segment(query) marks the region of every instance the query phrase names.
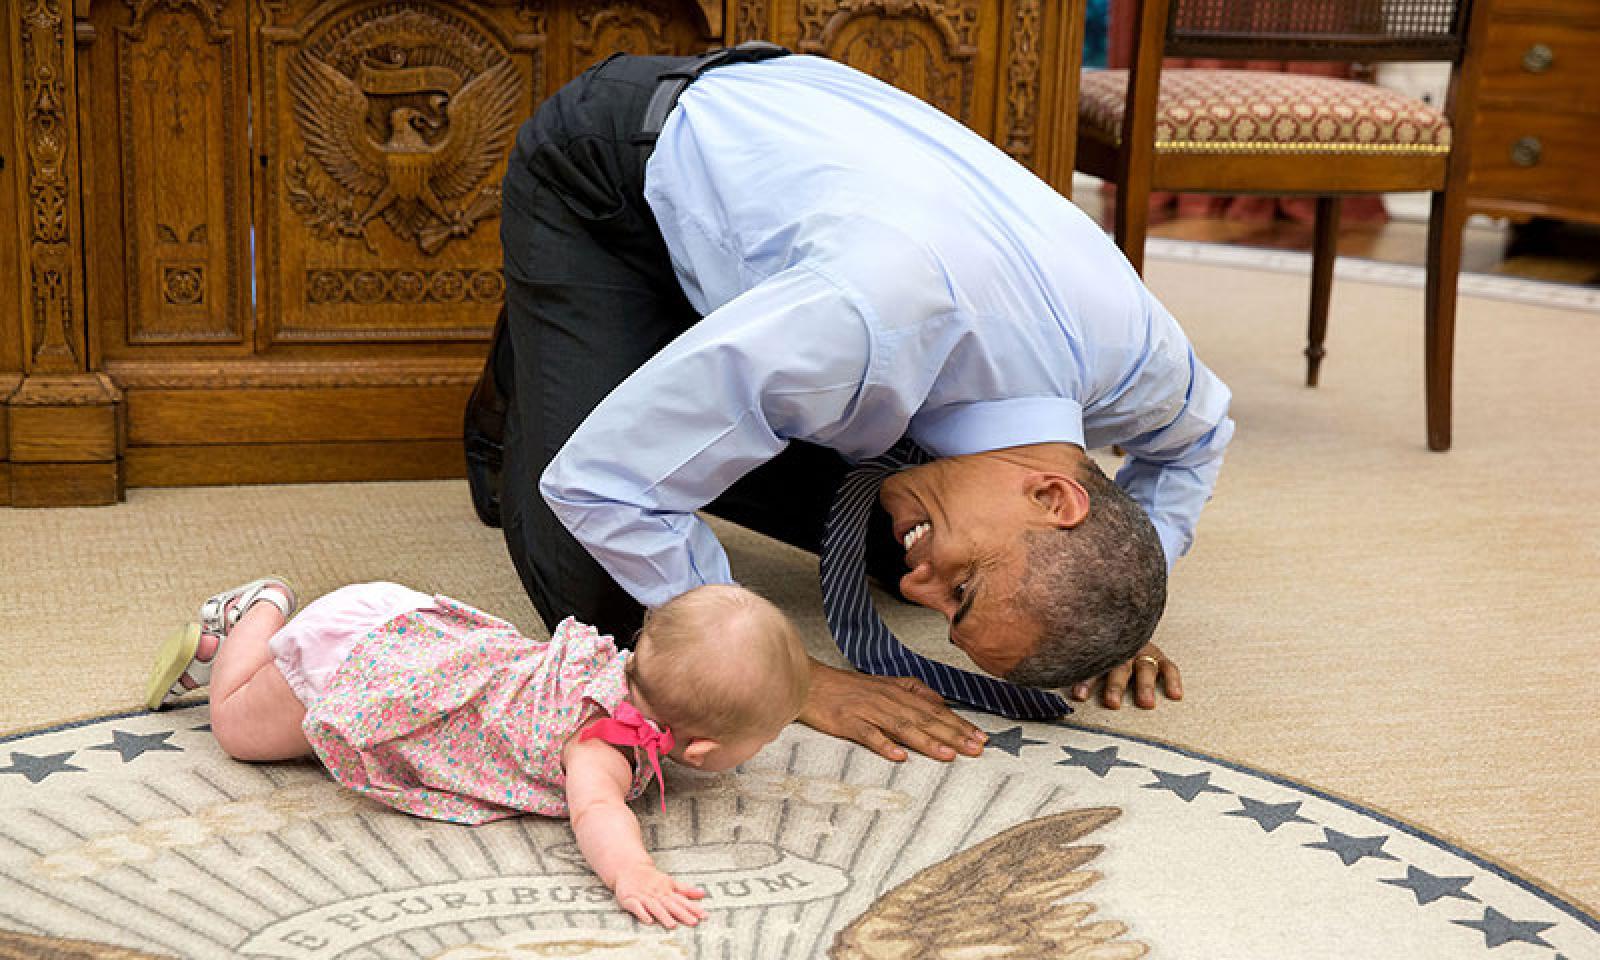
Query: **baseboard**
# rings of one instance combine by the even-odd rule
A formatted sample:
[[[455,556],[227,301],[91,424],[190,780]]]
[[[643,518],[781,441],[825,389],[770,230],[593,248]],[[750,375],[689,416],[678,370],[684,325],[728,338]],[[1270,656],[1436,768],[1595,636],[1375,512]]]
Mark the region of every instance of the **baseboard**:
[[[115,365],[112,372],[122,387],[127,421],[126,482],[131,487],[435,479],[464,476],[462,425],[467,399],[483,362],[477,358],[443,358],[337,362],[247,361],[231,364],[144,363]]]
[[[244,444],[221,444],[130,447],[125,458],[128,487],[168,487],[247,484],[278,484],[394,480],[423,480],[456,478],[465,476],[464,454],[460,437],[444,440],[420,440],[381,442]]]

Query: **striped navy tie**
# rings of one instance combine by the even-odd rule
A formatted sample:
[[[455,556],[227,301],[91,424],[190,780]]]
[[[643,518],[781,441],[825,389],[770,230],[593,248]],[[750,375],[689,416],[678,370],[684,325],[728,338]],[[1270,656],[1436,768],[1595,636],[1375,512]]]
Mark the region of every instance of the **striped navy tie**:
[[[1015,719],[1055,719],[1073,712],[1064,699],[1057,695],[1020,686],[939,663],[908,650],[890,631],[874,609],[867,582],[865,558],[868,519],[883,479],[902,467],[928,462],[928,456],[907,437],[884,455],[861,462],[846,477],[829,512],[819,563],[823,606],[829,627],[844,656],[859,670],[871,675],[916,677],[947,699]]]

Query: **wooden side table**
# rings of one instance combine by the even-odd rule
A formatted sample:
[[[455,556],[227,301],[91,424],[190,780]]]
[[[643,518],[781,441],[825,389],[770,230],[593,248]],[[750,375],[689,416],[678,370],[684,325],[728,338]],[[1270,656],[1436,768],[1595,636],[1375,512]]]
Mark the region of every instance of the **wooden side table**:
[[[1535,216],[1600,223],[1600,173],[1595,166],[1595,148],[1600,140],[1600,6],[1593,0],[1479,0],[1491,4],[1472,140],[1467,188],[1470,210],[1511,217]]]

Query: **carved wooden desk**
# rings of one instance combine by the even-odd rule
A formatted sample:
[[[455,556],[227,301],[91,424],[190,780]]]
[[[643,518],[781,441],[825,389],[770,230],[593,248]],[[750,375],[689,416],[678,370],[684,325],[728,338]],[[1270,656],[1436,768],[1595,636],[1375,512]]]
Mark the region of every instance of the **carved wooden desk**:
[[[547,93],[610,52],[686,53],[757,37],[849,62],[910,90],[964,121],[1066,193],[1072,172],[1082,0],[570,0],[10,0],[0,19],[0,441],[0,506],[115,503],[130,486],[442,477],[461,474],[460,417],[501,298],[497,183],[515,128]]]

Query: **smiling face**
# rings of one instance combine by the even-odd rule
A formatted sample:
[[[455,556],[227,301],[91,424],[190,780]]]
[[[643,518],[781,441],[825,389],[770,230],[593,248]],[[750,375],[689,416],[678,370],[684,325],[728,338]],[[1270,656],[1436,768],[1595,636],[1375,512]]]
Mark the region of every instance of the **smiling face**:
[[[950,623],[950,640],[987,673],[1004,677],[1033,650],[1039,628],[1014,602],[1024,571],[1024,532],[1044,521],[1029,491],[1026,471],[993,458],[976,456],[942,459],[892,475],[881,487],[880,502],[890,515],[909,570],[899,583],[905,598],[943,614]]]

